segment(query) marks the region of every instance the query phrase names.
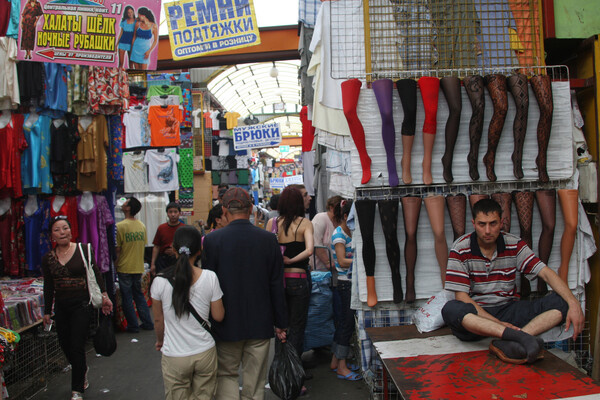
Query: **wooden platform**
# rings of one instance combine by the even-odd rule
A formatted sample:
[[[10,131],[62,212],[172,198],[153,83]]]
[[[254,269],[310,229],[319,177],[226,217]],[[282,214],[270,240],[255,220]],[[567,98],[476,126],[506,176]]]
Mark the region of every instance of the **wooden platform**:
[[[577,369],[547,351],[544,354],[544,359],[529,365],[515,365],[504,363],[488,352],[490,339],[474,342],[461,342],[451,334],[448,328],[424,334],[420,334],[413,325],[404,326],[366,329],[384,365],[384,379],[389,376],[405,400],[421,399],[526,399],[530,400],[563,399],[600,399],[600,385]],[[388,387],[384,384],[384,391]]]

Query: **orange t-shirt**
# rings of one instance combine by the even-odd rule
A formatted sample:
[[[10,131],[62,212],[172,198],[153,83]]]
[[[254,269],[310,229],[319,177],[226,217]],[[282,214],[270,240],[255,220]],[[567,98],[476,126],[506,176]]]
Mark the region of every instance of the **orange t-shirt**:
[[[151,147],[167,147],[180,145],[180,124],[182,121],[182,113],[180,107],[176,105],[170,105],[166,106],[153,106],[149,107],[148,119],[151,130]]]

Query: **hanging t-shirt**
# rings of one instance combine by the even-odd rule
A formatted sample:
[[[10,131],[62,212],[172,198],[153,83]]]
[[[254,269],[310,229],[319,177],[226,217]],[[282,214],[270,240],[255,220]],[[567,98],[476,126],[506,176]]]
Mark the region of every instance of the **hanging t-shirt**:
[[[238,124],[238,119],[240,118],[240,114],[236,112],[229,112],[225,114],[226,121],[226,125],[228,130],[235,128]]]
[[[221,156],[226,156],[230,155],[230,141],[228,140],[219,140],[218,142],[219,150],[218,155]]]
[[[69,66],[63,64],[49,63],[44,63],[46,83],[45,84],[45,106],[44,110],[39,112],[54,117],[61,117],[68,109],[68,86],[67,88]]]
[[[227,120],[224,113],[222,112],[220,112],[217,116],[218,123],[217,127],[218,125],[219,130],[224,131],[222,130],[227,130]]]
[[[170,105],[168,106],[151,106],[149,109],[148,120],[151,130],[151,146],[156,147],[161,147],[180,146],[180,124],[182,120],[182,114],[180,109],[178,106]]]
[[[193,128],[202,128],[202,124],[203,112],[201,109],[197,109],[192,112],[193,122]],[[205,125],[206,127],[206,122]]]
[[[157,150],[147,150],[144,159],[149,168],[148,174],[149,180],[149,192],[165,192],[177,190],[179,186],[177,164],[179,160],[179,156],[174,149],[168,149],[162,152]]]
[[[203,115],[205,123],[205,128],[211,129],[212,131],[213,125],[212,119],[211,117],[211,113],[207,111],[206,113],[205,111]]]
[[[123,152],[124,182],[124,189],[125,193],[145,192],[149,191],[148,177],[147,168],[144,160],[145,156],[144,152],[140,152],[136,155],[135,152]]]
[[[179,104],[183,103],[182,89],[178,86],[157,85],[153,85],[148,88],[148,92],[147,97],[150,98],[156,96],[167,95],[171,95],[178,96],[180,102]]]
[[[219,130],[219,121],[217,118],[218,114],[219,116],[219,111],[214,111],[210,113],[210,117],[212,121],[212,126],[213,130]]]
[[[178,165],[179,179],[181,187],[188,188],[193,187],[193,160],[194,156],[193,154],[194,150],[190,148],[188,149],[180,149],[179,151],[180,161]]]
[[[174,105],[180,106],[180,100],[179,96],[173,95],[162,95],[160,96],[155,96],[151,97],[149,102],[148,105],[151,106]]]
[[[123,125],[125,126],[127,134],[126,137],[126,148],[139,147],[149,147],[151,142],[150,129],[148,122],[148,107],[144,106],[135,106],[137,107],[130,108],[128,112],[123,115]]]

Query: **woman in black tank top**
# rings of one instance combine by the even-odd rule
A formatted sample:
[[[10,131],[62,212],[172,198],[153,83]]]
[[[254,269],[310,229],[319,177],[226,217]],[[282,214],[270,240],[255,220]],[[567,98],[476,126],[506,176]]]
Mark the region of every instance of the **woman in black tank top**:
[[[296,350],[299,356],[303,353],[304,341],[304,332],[306,325],[311,288],[309,282],[310,272],[308,266],[308,261],[314,250],[314,243],[312,223],[304,217],[304,202],[300,190],[293,187],[287,187],[281,194],[278,205],[279,217],[271,219],[267,225],[267,229],[275,233],[282,248],[284,260],[284,275],[286,299],[289,318],[289,328],[287,338]]]

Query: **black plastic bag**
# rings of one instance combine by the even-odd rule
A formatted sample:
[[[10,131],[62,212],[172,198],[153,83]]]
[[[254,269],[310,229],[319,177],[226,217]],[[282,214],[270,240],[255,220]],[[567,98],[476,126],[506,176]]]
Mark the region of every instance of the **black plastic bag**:
[[[101,313],[99,325],[93,340],[93,342],[96,353],[107,357],[112,355],[116,351],[117,345],[114,327],[113,323],[112,318]]]
[[[273,361],[270,367],[268,380],[271,389],[273,393],[283,400],[291,400],[296,399],[300,395],[303,385],[305,377],[305,372],[300,358],[292,345],[288,342],[283,343],[278,339],[275,340],[275,353]]]

